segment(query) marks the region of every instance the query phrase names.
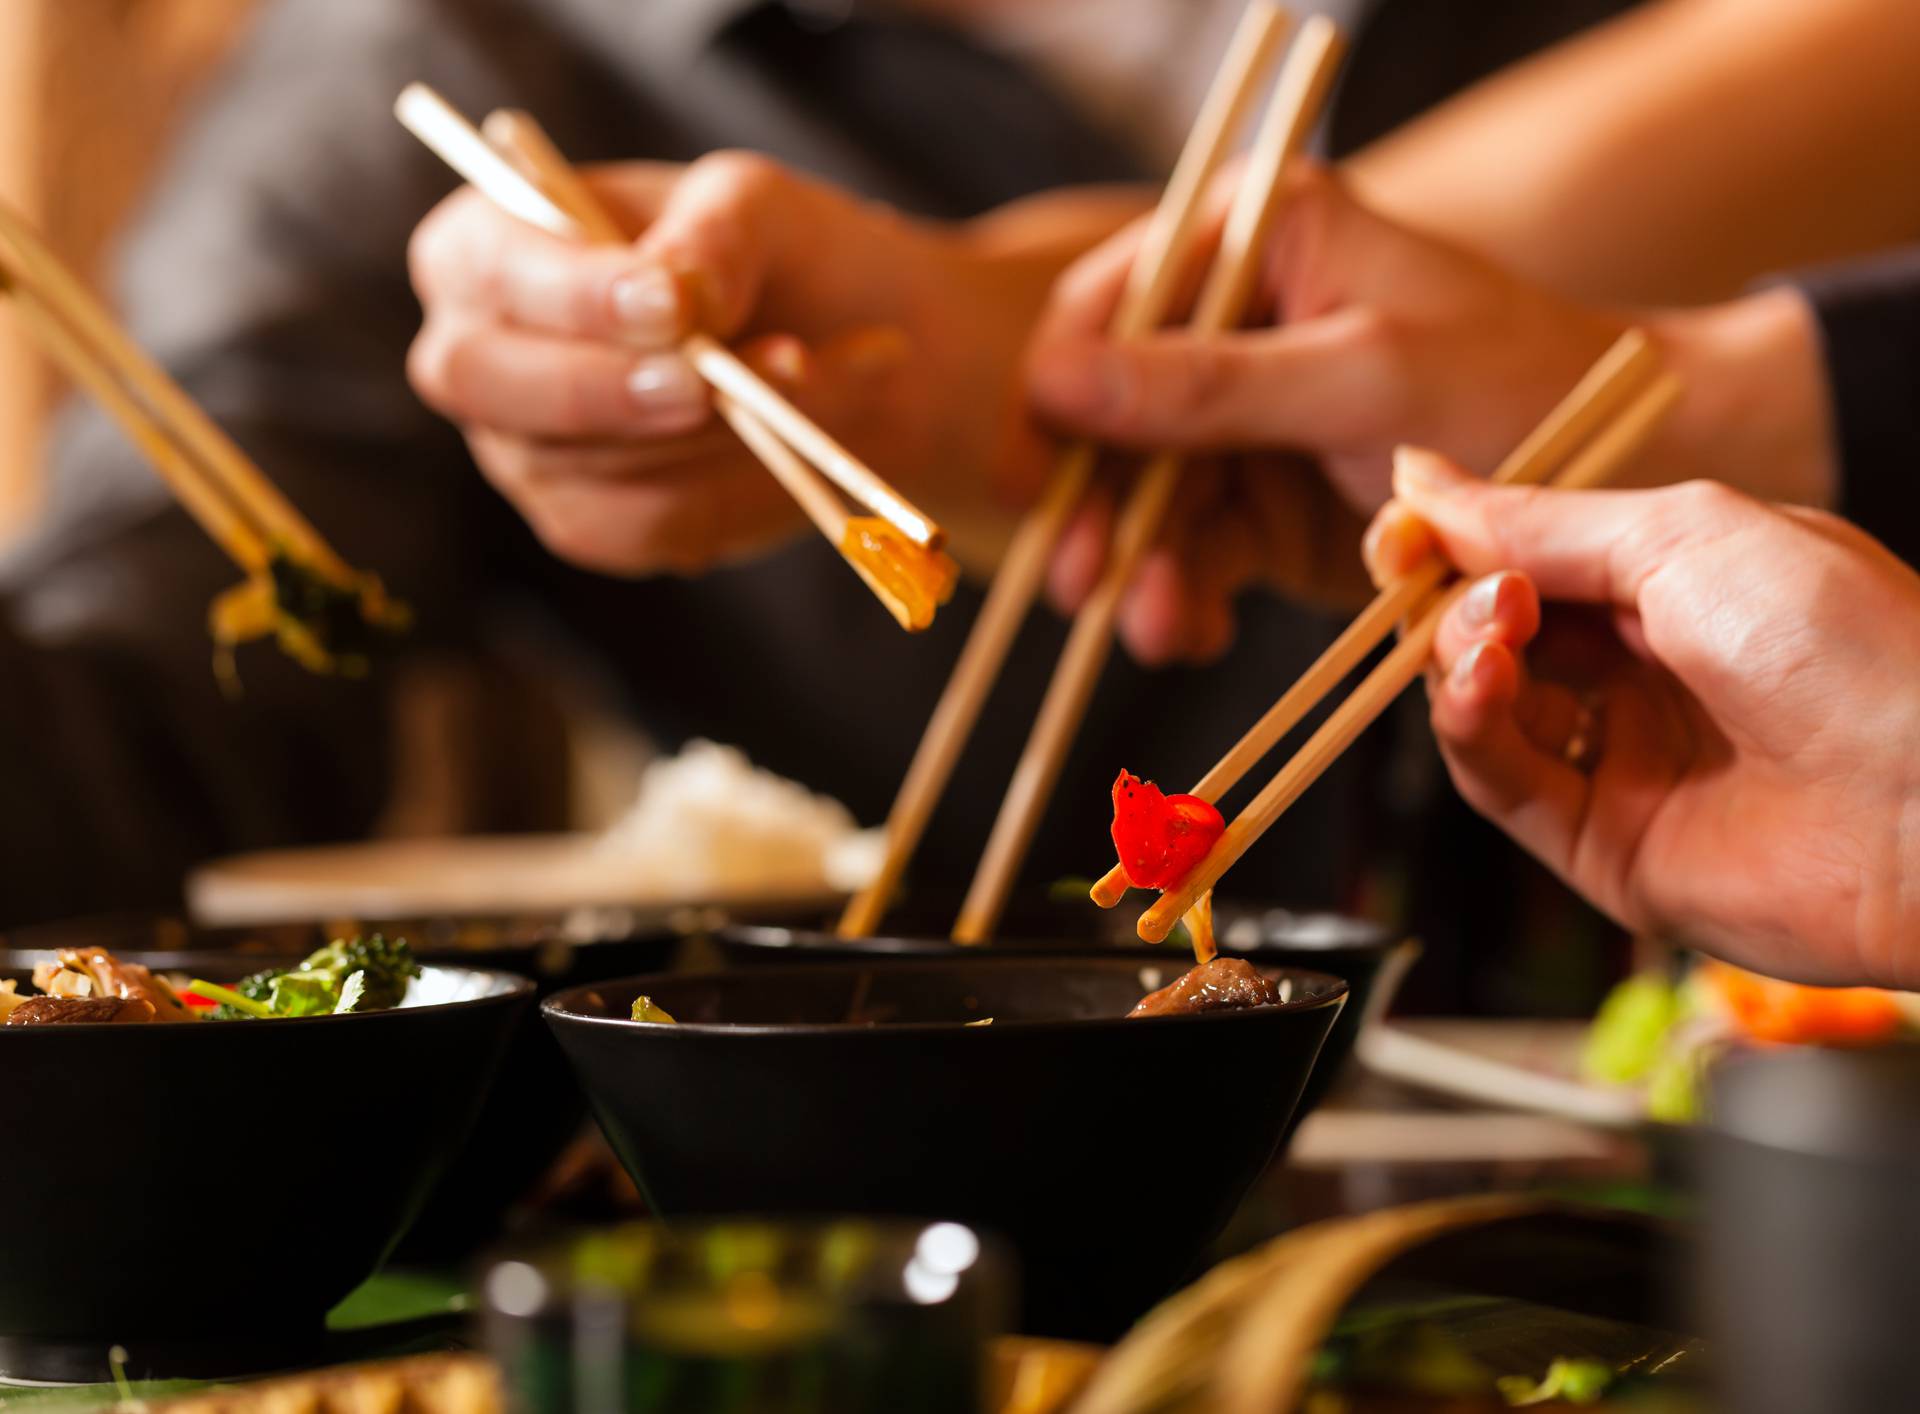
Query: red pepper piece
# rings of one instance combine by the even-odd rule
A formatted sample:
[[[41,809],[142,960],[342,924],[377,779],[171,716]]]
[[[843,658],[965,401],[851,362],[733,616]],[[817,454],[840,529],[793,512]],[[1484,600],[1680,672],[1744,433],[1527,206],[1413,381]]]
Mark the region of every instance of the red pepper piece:
[[[1166,890],[1178,886],[1203,859],[1224,830],[1224,819],[1213,805],[1195,796],[1184,794],[1166,796],[1156,785],[1122,770],[1113,787],[1114,818],[1111,832],[1123,870],[1134,887]]]

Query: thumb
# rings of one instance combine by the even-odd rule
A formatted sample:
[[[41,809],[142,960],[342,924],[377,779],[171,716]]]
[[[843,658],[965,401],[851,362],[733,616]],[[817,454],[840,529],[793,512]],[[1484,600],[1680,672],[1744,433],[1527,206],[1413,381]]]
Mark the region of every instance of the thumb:
[[[1313,451],[1343,449],[1371,436],[1381,436],[1405,401],[1405,386],[1377,316],[1364,309],[1350,309],[1295,325],[1240,334],[1203,336],[1175,330],[1123,342],[1063,331],[1044,336],[1028,351],[1028,395],[1041,417],[1075,433],[1123,446],[1204,450],[1282,447]]]
[[[1424,521],[1449,557],[1466,574],[1480,574],[1502,569],[1518,569],[1532,578],[1543,597],[1563,601],[1629,606],[1637,603],[1641,587],[1654,572],[1684,559],[1691,549],[1768,518],[1761,504],[1718,483],[1702,481],[1647,491],[1566,491],[1545,487],[1499,486],[1477,478],[1438,453],[1404,446],[1395,452],[1393,485],[1396,499]]]

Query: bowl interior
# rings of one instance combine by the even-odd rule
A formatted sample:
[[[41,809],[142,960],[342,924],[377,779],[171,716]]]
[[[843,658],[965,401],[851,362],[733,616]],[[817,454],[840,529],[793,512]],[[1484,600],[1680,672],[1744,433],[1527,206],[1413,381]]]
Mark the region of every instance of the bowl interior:
[[[1043,959],[1022,957],[800,967],[705,975],[662,975],[573,989],[547,1001],[549,1014],[639,1027],[629,1019],[633,1000],[644,993],[665,1007],[682,1026],[693,1030],[738,1031],[861,1030],[974,1026],[989,1018],[996,1027],[1120,1022],[1142,997],[1181,976],[1191,960],[1142,961],[1120,958]],[[1263,966],[1280,990],[1283,1004],[1242,1013],[1210,1013],[1215,1020],[1329,1005],[1345,994],[1345,983],[1330,975]],[[1131,1027],[1197,1018],[1157,1017],[1127,1022]]]

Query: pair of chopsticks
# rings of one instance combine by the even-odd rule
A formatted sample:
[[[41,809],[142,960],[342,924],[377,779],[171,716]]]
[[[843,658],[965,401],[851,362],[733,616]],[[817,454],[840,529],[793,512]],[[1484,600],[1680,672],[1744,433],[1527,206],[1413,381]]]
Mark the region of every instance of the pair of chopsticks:
[[[683,339],[680,350],[715,392],[715,409],[906,628],[925,627],[893,589],[873,576],[865,560],[847,549],[851,516],[840,497],[820,480],[821,475],[920,549],[937,556],[945,536],[940,527],[732,353],[708,335],[696,332]],[[530,115],[506,109],[492,113],[479,131],[430,86],[414,82],[401,92],[394,109],[399,121],[476,189],[510,214],[561,238],[597,243],[625,243],[629,238]]]
[[[1101,449],[1082,440],[1065,449],[1040,500],[1020,524],[900,788],[886,825],[886,854],[873,881],[850,901],[837,929],[842,937],[875,932],[934,811],[1039,589],[1053,551],[1087,489]],[[1141,243],[1109,329],[1114,338],[1137,338],[1162,325],[1192,251],[1195,224],[1210,182],[1272,68],[1288,23],[1286,13],[1270,0],[1256,0],[1245,10]],[[1082,611],[994,831],[987,858],[953,936],[976,942],[990,931],[1105,657],[1117,600],[1105,582]],[[1237,319],[1253,274],[1252,245],[1273,215],[1273,187],[1322,99],[1340,45],[1336,27],[1318,18],[1304,28],[1266,119],[1196,319],[1226,325]],[[1177,472],[1177,460],[1162,459],[1149,468],[1122,520],[1122,533],[1142,551],[1151,540]]]
[[[1228,826],[1207,856],[1177,888],[1167,890],[1140,918],[1136,932],[1144,941],[1162,942],[1173,927],[1426,667],[1441,618],[1469,586],[1439,557],[1386,587],[1308,670],[1204,777],[1192,793],[1214,803],[1238,782],[1267,752],[1405,619],[1411,620],[1400,641]],[[1566,490],[1602,485],[1642,449],[1682,393],[1678,378],[1659,371],[1657,354],[1642,331],[1626,333],[1495,472],[1494,481],[1518,486],[1548,482]],[[1129,885],[1118,866],[1092,887],[1092,898],[1105,908],[1117,904]]]
[[[339,588],[362,596],[380,593],[372,580],[352,570],[258,467],[177,383],[142,351],[19,215],[0,205],[0,293],[8,295],[26,327],[66,375],[114,419],[209,536],[256,582],[263,582],[276,555],[291,556]]]

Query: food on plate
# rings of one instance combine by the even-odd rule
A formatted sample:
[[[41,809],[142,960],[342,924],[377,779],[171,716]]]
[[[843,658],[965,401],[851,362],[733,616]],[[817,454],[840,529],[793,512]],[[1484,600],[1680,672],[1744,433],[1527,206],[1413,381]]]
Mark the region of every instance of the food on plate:
[[[229,988],[196,979],[188,985],[191,993],[216,1004],[213,1019],[231,1020],[310,1016],[383,1010],[401,1005],[420,968],[407,941],[376,935],[335,941],[313,953],[294,968],[260,971]]]
[[[1114,815],[1111,833],[1124,871],[1133,887],[1166,890],[1179,885],[1202,861],[1224,830],[1224,821],[1216,806],[1194,795],[1165,795],[1158,786],[1123,769],[1112,787]]]
[[[860,887],[878,865],[874,832],[860,832],[850,812],[835,800],[755,766],[736,748],[694,739],[676,756],[655,760],[643,771],[635,804],[603,835],[598,849],[641,877],[686,898],[739,895],[810,897]]]
[[[931,625],[937,609],[950,599],[958,579],[958,564],[943,551],[919,545],[888,522],[874,515],[849,518],[838,547],[842,554],[907,630],[919,631]]]
[[[407,606],[389,597],[377,576],[359,575],[347,586],[283,549],[273,554],[264,574],[256,574],[216,597],[209,609],[209,629],[216,645],[216,673],[224,686],[238,682],[232,652],[240,643],[272,635],[284,652],[310,671],[322,674],[365,675],[377,633],[395,634],[406,630],[412,617]]]
[[[1245,1009],[1282,1002],[1279,987],[1244,959],[1217,957],[1196,966],[1172,983],[1148,995],[1129,1012],[1130,1017],[1192,1014],[1218,1010]]]
[[[100,947],[60,949],[55,960],[36,965],[32,982],[42,996],[21,996],[11,981],[0,982],[0,1019],[10,1025],[126,1023],[191,1021],[195,1017],[168,981],[143,966],[117,960]]]
[[[12,979],[0,980],[0,1025],[167,1023],[310,1016],[379,1010],[400,1006],[419,967],[406,942],[377,936],[332,942],[294,967],[259,972],[230,987],[203,981],[163,977],[138,964],[124,961],[97,947],[58,950],[55,960],[36,965],[32,981],[39,994],[21,994]]]
[[[1643,971],[1617,985],[1603,1003],[1589,1031],[1582,1057],[1582,1076],[1596,1083],[1643,1089],[1649,1118],[1683,1124],[1701,1116],[1706,1069],[1723,1053],[1742,1046],[1805,1045],[1857,1046],[1892,1040],[1920,1030],[1920,995],[1876,989],[1812,987],[1768,978],[1717,960],[1700,959],[1680,979],[1666,969]]]

